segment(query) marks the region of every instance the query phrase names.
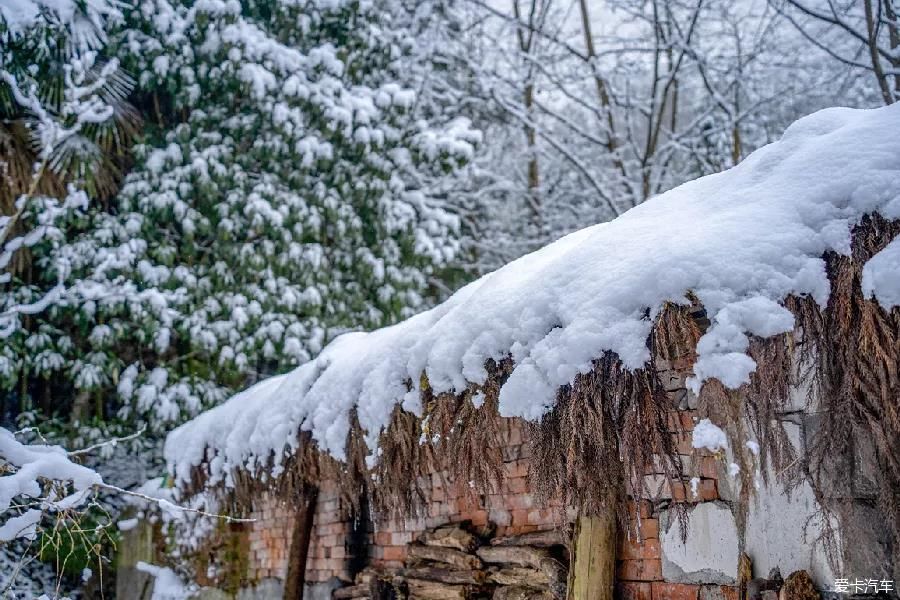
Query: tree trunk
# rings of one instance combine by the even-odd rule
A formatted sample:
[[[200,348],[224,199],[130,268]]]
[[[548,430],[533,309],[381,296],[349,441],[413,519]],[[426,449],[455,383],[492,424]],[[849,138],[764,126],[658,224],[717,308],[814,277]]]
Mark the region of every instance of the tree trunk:
[[[595,517],[580,517],[577,522],[570,592],[567,596],[573,600],[613,600],[615,576],[616,523],[615,503],[607,503],[606,514]]]
[[[295,514],[295,519],[291,537],[290,556],[285,583],[284,600],[302,600],[305,581],[305,571],[313,522],[317,501],[318,488],[310,487],[304,490],[300,505]]]

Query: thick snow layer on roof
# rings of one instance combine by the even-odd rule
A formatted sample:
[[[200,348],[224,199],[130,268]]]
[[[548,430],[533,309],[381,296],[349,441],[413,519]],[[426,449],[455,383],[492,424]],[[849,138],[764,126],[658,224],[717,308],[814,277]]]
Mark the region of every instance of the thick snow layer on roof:
[[[885,308],[889,309],[900,305],[900,238],[894,240],[878,253],[869,259],[864,266],[862,276],[862,290],[866,297],[873,297]]]
[[[749,334],[768,336],[791,330],[794,318],[780,303],[790,294],[807,295],[824,304],[830,291],[822,257],[827,250],[849,253],[851,228],[864,214],[878,212],[890,219],[900,218],[900,104],[875,110],[827,109],[795,122],[779,141],[762,148],[732,170],[693,181],[650,200],[613,221],[583,229],[471,283],[442,304],[393,327],[338,337],[316,358],[291,373],[263,381],[169,434],[166,456],[179,481],[186,479],[192,466],[209,457],[213,482],[226,478],[233,468],[250,467],[296,442],[297,430],[308,430],[321,449],[343,459],[350,410],[355,407],[372,449],[396,402],[411,411],[420,411],[419,380],[424,371],[435,391],[462,390],[468,382],[485,382],[485,359],[512,356],[516,366],[500,393],[500,413],[536,420],[553,404],[557,388],[590,369],[592,360],[611,350],[630,368],[641,367],[650,356],[645,343],[654,317],[666,301],[685,302],[685,292],[692,291],[705,306],[712,324],[699,343],[693,386],[715,377],[731,388],[746,382],[756,365],[746,353]],[[406,381],[417,387],[408,393]]]

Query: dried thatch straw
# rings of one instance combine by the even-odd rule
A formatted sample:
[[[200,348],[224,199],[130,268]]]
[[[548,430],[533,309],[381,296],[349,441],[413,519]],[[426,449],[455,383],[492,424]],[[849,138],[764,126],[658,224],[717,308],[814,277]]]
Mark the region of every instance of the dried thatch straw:
[[[900,232],[900,222],[889,222],[877,216],[866,218],[853,232],[852,256],[824,256],[833,291],[824,310],[809,298],[787,298],[784,303],[796,316],[797,329],[791,333],[751,341],[750,353],[758,365],[748,384],[731,391],[716,381],[706,382],[701,391],[698,411],[725,427],[743,478],[736,516],[743,525],[757,467],[766,477],[769,468],[789,485],[805,477],[823,498],[834,485],[828,466],[853,455],[854,438],[862,434],[874,440],[882,490],[879,501],[894,535],[895,555],[900,548],[900,310],[885,311],[877,302],[863,298],[860,285],[862,265]],[[575,507],[583,514],[595,514],[616,502],[624,526],[634,516],[624,508],[626,489],[646,491],[643,476],[651,465],[672,481],[683,480],[685,473],[673,438],[669,413],[678,408],[659,380],[658,366],[677,362],[692,366],[699,338],[708,324],[696,300],[691,306],[666,305],[656,318],[647,343],[653,357],[647,367],[629,372],[612,353],[597,358],[592,369],[558,391],[556,405],[538,422],[527,427],[532,453],[531,484],[540,499]],[[264,469],[234,475],[237,485],[227,492],[237,505],[247,506],[262,488],[288,496],[321,479],[337,479],[348,498],[370,497],[375,511],[390,516],[418,514],[426,500],[419,482],[424,474],[442,472],[474,495],[489,494],[504,475],[497,397],[513,366],[511,359],[486,364],[490,376],[484,386],[471,385],[458,394],[434,395],[423,375],[421,418],[396,406],[389,426],[381,433],[379,463],[371,470],[366,467],[363,434],[355,418],[347,442],[349,462],[341,465],[319,453],[306,438],[274,481]],[[790,408],[791,392],[808,385],[808,402],[815,402],[826,417],[805,458],[799,459],[778,418]],[[760,443],[759,458],[743,449],[751,437]],[[205,480],[200,472],[190,487],[201,490]],[[471,400],[477,392],[485,397],[479,409]]]

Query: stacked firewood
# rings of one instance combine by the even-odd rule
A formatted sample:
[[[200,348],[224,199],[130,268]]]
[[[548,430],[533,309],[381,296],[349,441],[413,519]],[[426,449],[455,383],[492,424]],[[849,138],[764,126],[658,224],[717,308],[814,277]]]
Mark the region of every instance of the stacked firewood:
[[[491,538],[471,532],[465,525],[446,525],[425,532],[413,543],[407,546],[407,560],[404,567],[390,572],[367,570],[360,574],[355,585],[335,591],[334,599],[367,599],[378,600],[393,598],[412,600],[555,600],[565,598],[567,574],[567,541],[559,531],[537,532],[511,537]]]

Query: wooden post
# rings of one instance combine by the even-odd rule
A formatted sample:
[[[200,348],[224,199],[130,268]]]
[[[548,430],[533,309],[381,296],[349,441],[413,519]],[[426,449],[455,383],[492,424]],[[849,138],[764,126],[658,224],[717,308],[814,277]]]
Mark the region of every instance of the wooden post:
[[[288,568],[285,581],[284,594],[284,600],[302,600],[305,581],[305,572],[313,522],[316,510],[318,489],[310,486],[303,491],[300,505],[296,512],[290,543]]]
[[[151,564],[157,563],[153,537],[153,526],[145,520],[140,520],[135,527],[122,531],[122,536],[117,548],[116,597],[138,600],[149,600],[152,594],[154,585],[154,577],[148,573],[138,570],[136,566],[138,562],[145,562]],[[134,517],[134,511],[128,511],[124,516]]]
[[[616,516],[613,504],[604,515],[593,517],[579,517],[576,523],[572,565],[572,575],[570,579],[570,588],[566,598],[570,600],[613,600],[614,594],[616,555]]]

